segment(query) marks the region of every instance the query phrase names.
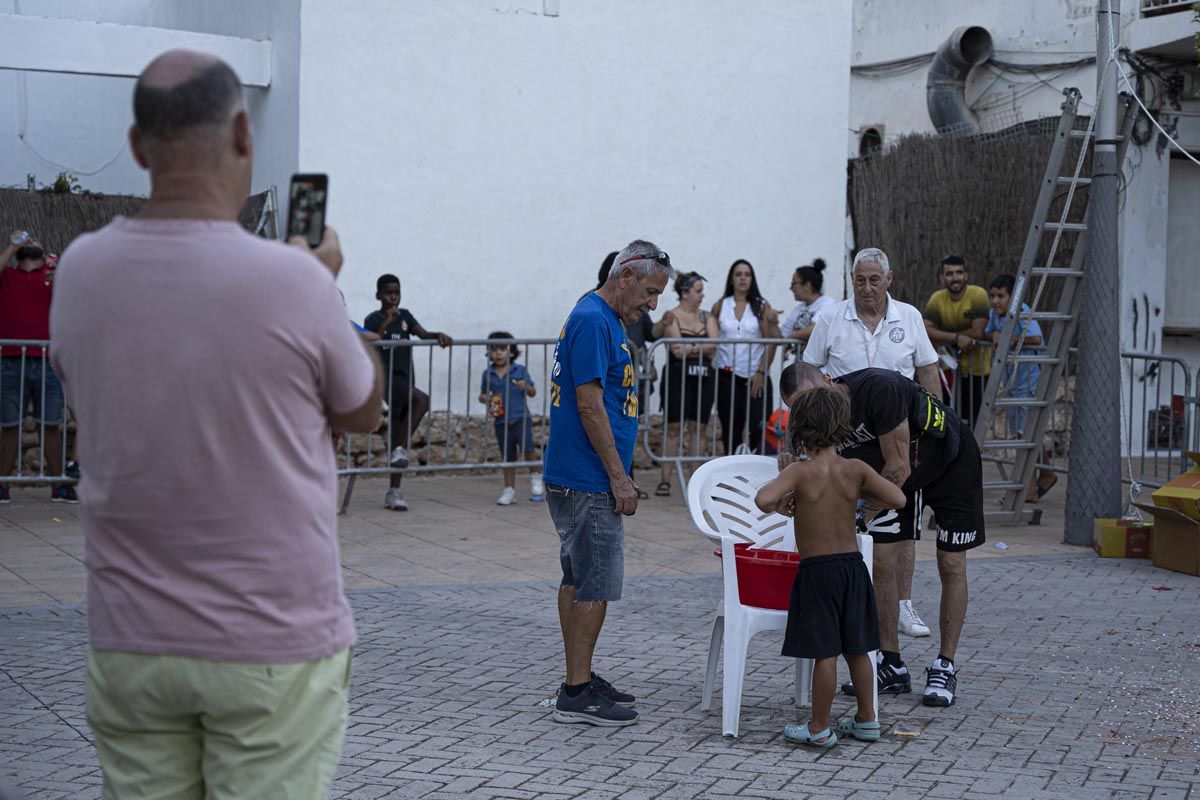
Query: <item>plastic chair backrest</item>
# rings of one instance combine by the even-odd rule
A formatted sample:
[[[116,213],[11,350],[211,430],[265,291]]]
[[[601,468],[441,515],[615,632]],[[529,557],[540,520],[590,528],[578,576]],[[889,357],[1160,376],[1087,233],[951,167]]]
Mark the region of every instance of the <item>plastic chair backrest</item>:
[[[700,532],[716,543],[726,538],[751,544],[753,548],[795,551],[793,520],[773,512],[763,513],[754,505],[754,497],[760,486],[778,475],[777,460],[772,457],[753,455],[733,455],[710,460],[699,467],[688,482],[688,505],[694,523]]]

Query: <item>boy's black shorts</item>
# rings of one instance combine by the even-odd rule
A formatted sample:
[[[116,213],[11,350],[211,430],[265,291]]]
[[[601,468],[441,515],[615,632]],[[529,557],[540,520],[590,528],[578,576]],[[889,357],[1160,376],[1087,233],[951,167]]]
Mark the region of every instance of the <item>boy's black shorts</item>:
[[[977,443],[969,429],[963,428],[959,453],[936,480],[922,490],[912,491],[906,489],[906,506],[898,510],[885,510],[868,525],[868,531],[876,543],[885,544],[920,539],[924,507],[933,508],[937,530],[937,550],[952,552],[968,550],[985,543],[985,527],[981,454]]]
[[[805,558],[801,561],[793,587],[782,654],[787,657],[821,659],[847,654],[864,654],[880,649],[879,628],[875,596],[870,576],[860,553],[854,552]]]

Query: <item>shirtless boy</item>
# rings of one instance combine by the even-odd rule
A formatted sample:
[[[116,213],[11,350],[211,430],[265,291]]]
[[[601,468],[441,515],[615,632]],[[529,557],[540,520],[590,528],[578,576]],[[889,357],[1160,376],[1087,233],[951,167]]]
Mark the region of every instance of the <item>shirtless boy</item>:
[[[783,734],[788,741],[826,749],[835,746],[838,737],[828,726],[836,683],[836,657],[844,655],[856,690],[857,714],[837,720],[838,731],[863,741],[878,741],[881,727],[875,717],[869,654],[879,648],[879,626],[872,582],[857,545],[855,517],[856,501],[862,496],[872,508],[901,508],[906,502],[902,491],[861,460],[840,458],[836,448],[851,434],[849,403],[842,394],[821,386],[800,393],[789,410],[788,442],[800,458],[759,490],[754,501],[760,510],[790,512],[794,517],[795,540],[801,562],[792,591],[783,656],[814,659],[811,717],[807,724],[787,724]]]

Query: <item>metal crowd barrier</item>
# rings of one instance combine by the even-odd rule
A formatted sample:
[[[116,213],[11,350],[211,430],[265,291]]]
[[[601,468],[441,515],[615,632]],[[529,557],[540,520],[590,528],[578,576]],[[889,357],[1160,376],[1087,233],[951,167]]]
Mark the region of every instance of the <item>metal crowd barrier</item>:
[[[496,432],[507,440],[520,422],[508,415],[497,417],[492,397],[479,398],[489,347],[515,345],[523,351],[518,359],[533,379],[537,395],[525,399],[539,458],[548,434],[554,338],[457,340],[444,350],[430,339],[376,343],[388,380],[380,429],[371,435],[334,434],[339,476],[355,479],[358,475],[437,472],[528,467],[538,462],[505,459]],[[777,391],[780,369],[799,359],[803,345],[792,339],[752,339],[736,340],[677,338],[651,342],[638,365],[642,450],[667,475],[674,473],[685,486],[685,467],[740,449],[771,454],[786,432],[771,419],[782,404]],[[1200,427],[1194,386],[1200,386],[1200,368],[1194,378],[1182,358],[1158,354],[1122,352],[1123,474],[1126,482],[1156,488],[1189,468],[1188,450],[1200,450]],[[3,457],[13,454],[11,463],[0,464],[0,485],[73,484],[79,478],[73,462],[73,418],[65,402],[62,425],[47,424],[40,405],[52,373],[44,340],[3,340],[0,346],[20,349],[20,355],[3,356],[0,394],[21,399],[18,423],[2,429]],[[717,346],[726,345],[736,358],[758,347],[772,348],[762,398],[751,397],[751,383],[715,366]],[[1073,405],[1065,395],[1065,380],[1054,414],[1058,429],[1051,437],[1055,458],[1067,455]],[[950,401],[970,405],[975,384],[953,375]],[[406,451],[408,465],[399,468],[390,458],[397,445]],[[1067,473],[1066,464],[1047,463],[1038,468]],[[408,379],[389,378],[403,373]]]
[[[1117,389],[1121,399],[1122,479],[1126,485],[1138,484],[1148,488],[1158,488],[1189,468],[1188,450],[1200,450],[1200,432],[1197,428],[1197,405],[1200,401],[1193,393],[1193,386],[1200,386],[1200,370],[1194,383],[1185,361],[1178,357],[1152,353],[1122,352],[1121,357],[1122,384]],[[1037,470],[1065,474],[1069,472],[1068,461],[1074,409],[1073,394],[1076,348],[1071,348],[1067,364],[1055,368],[1066,370],[1066,380],[1060,381],[1058,397],[1054,399],[1050,425],[1043,435],[1045,462],[1038,465]],[[992,438],[1008,438],[1007,421],[1009,408],[995,415]],[[997,464],[1002,471],[1013,464],[1013,460],[985,454],[985,460]],[[954,380],[955,386],[971,387],[971,382]],[[970,402],[970,397],[955,397],[958,402]]]
[[[0,356],[0,477],[1,485],[74,484],[78,478],[71,452],[68,433],[73,427],[69,409],[63,400],[60,424],[48,424],[46,411],[55,412],[42,405],[56,394],[61,398],[62,392],[49,360],[47,340],[0,340],[0,346],[4,351],[19,350],[18,354]]]
[[[722,339],[718,338],[668,338],[654,341],[646,352],[657,384],[655,391],[646,393],[652,400],[642,432],[643,451],[661,468],[660,479],[668,484],[672,470],[677,478],[681,496],[686,485],[685,465],[696,465],[713,457],[740,452],[775,453],[785,433],[775,412],[783,405],[777,391],[781,368],[800,359],[803,343],[787,338]],[[751,381],[765,349],[767,353],[767,367],[760,396],[754,397]],[[743,375],[736,374],[731,365],[738,364]]]

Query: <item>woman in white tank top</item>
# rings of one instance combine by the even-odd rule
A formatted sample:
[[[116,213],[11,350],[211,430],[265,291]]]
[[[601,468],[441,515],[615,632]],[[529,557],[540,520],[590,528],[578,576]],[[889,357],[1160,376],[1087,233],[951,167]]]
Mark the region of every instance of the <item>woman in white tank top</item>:
[[[738,344],[739,340],[779,337],[778,316],[761,295],[752,266],[748,261],[739,258],[730,268],[723,297],[713,307],[713,316],[717,319],[723,341],[718,347],[715,363],[717,370],[717,409],[722,428],[722,439],[726,454],[732,454],[746,441],[745,430],[749,426],[749,447],[760,453],[763,447],[763,431],[773,403],[773,386],[767,374],[774,349],[760,344]]]

